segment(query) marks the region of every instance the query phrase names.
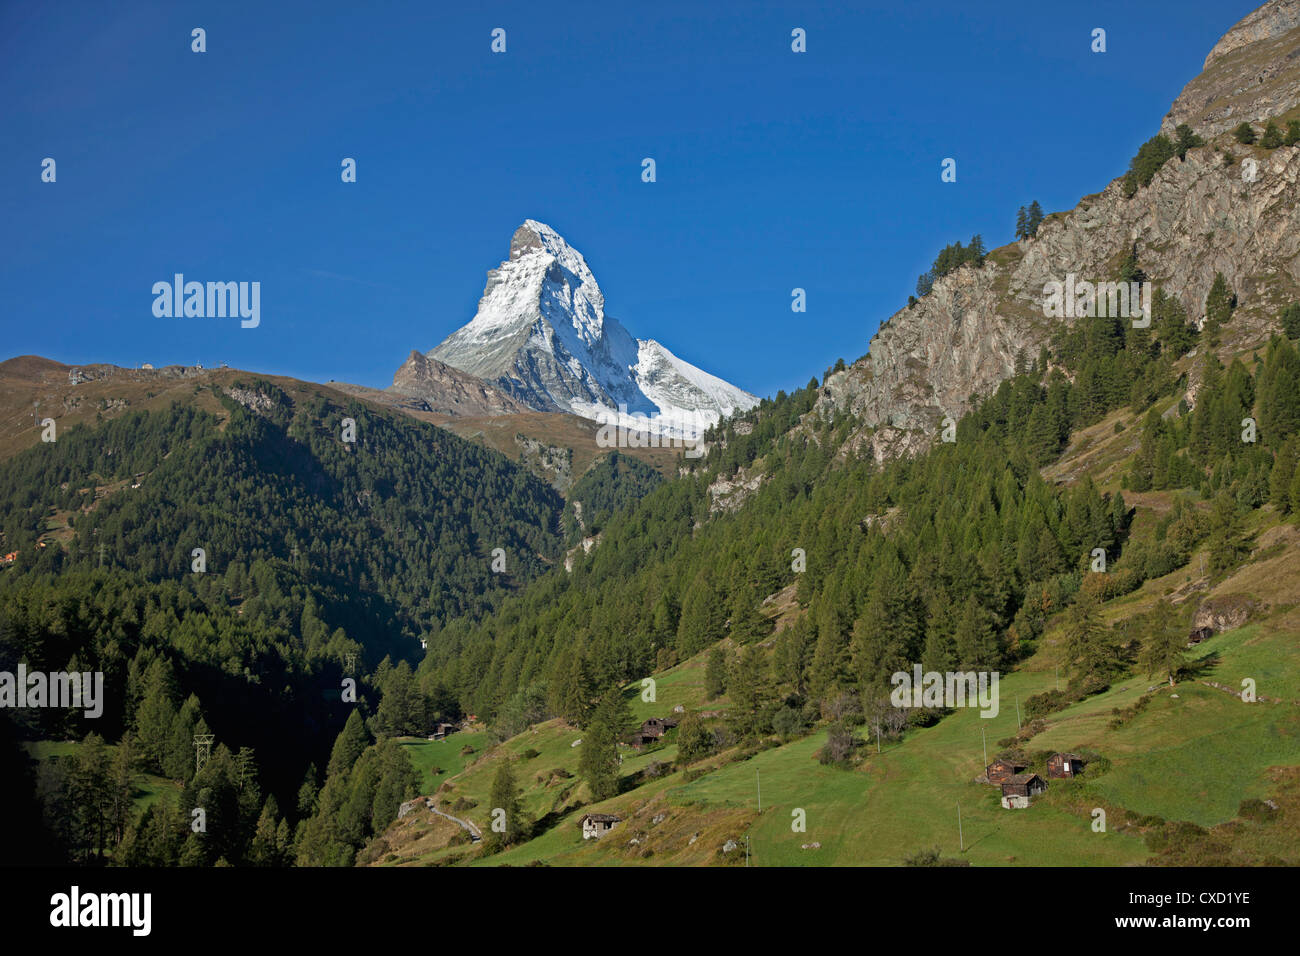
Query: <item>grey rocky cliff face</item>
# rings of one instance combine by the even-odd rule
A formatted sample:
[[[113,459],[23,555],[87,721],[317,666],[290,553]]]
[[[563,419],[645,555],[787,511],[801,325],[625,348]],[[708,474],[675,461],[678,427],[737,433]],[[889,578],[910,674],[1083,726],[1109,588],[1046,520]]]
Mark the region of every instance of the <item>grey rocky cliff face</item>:
[[[930,294],[887,319],[871,342],[868,355],[824,381],[816,412],[850,411],[866,423],[838,452],[871,455],[877,459],[918,452],[934,441],[944,417],[956,419],[1013,373],[1018,353],[1033,361],[1064,319],[1045,317],[1044,285],[1064,281],[1070,273],[1089,282],[1114,281],[1120,263],[1136,243],[1140,265],[1154,283],[1178,298],[1192,320],[1203,318],[1205,298],[1216,272],[1222,272],[1238,296],[1238,308],[1224,333],[1225,348],[1241,349],[1263,342],[1276,327],[1277,312],[1300,295],[1300,147],[1242,147],[1225,134],[1241,122],[1277,116],[1300,103],[1300,0],[1272,0],[1230,29],[1206,58],[1205,71],[1188,84],[1163,122],[1166,134],[1185,121],[1210,142],[1163,166],[1148,186],[1126,199],[1120,179],[1067,212],[1047,217],[1035,237],[994,251],[982,269],[966,266],[936,281]],[[1258,163],[1256,181],[1245,182],[1242,160]],[[1231,152],[1239,162],[1225,166],[1223,152]]]
[[[982,270],[968,265],[936,281],[932,293],[890,317],[871,342],[868,356],[826,379],[819,402],[820,410],[847,409],[878,430],[854,437],[859,445],[868,441],[877,458],[928,446],[945,415],[955,419],[971,407],[971,396],[985,396],[1013,372],[1018,351],[1032,362],[1059,323],[1071,320],[1044,317],[1044,284],[1065,281],[1068,273],[1092,282],[1114,280],[1118,265],[1136,241],[1141,266],[1158,286],[1179,298],[1191,319],[1200,319],[1215,271],[1222,271],[1240,301],[1224,336],[1240,347],[1266,339],[1280,308],[1300,291],[1300,147],[1250,150],[1233,143],[1239,161],[1249,153],[1259,162],[1256,182],[1243,183],[1241,163],[1226,168],[1214,145],[1192,150],[1183,162],[1173,158],[1131,200],[1124,197],[1120,179],[1100,194],[1084,198],[1074,210],[1045,219],[1036,237],[995,251]]]
[[[1243,19],[1224,35],[1207,56],[1202,73],[1186,85],[1163,122],[1160,130],[1169,136],[1179,123],[1187,123],[1204,136],[1213,136],[1231,129],[1244,121],[1258,123],[1280,114],[1300,100],[1300,0],[1272,0]]]
[[[1284,35],[1300,27],[1300,0],[1272,0],[1246,16],[1229,30],[1211,50],[1204,63],[1203,70],[1209,70],[1214,64],[1240,48]]]

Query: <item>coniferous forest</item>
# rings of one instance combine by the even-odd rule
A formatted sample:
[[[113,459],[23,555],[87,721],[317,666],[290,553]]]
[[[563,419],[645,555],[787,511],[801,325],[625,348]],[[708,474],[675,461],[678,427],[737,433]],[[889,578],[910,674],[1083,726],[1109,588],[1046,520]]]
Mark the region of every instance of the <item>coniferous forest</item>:
[[[0,667],[102,672],[113,687],[100,720],[57,709],[5,713],[6,761],[23,785],[7,791],[37,859],[126,864],[347,865],[419,789],[418,775],[394,738],[474,714],[507,735],[559,716],[612,750],[630,726],[617,689],[715,646],[716,682],[731,700],[725,722],[705,730],[688,720],[680,744],[692,758],[776,733],[788,738],[876,721],[897,737],[944,716],[928,708],[901,716],[888,705],[889,675],[919,662],[928,671],[1011,669],[1034,652],[1050,616],[1067,611],[1068,700],[1094,694],[1153,654],[1151,634],[1102,627],[1098,605],[1182,566],[1204,545],[1217,573],[1231,569],[1250,551],[1242,517],[1268,503],[1286,515],[1300,514],[1300,363],[1294,342],[1276,336],[1248,367],[1206,356],[1195,409],[1178,399],[1187,383],[1175,364],[1204,339],[1172,299],[1157,292],[1150,330],[1111,318],[1084,319],[1032,356],[925,454],[882,462],[839,452],[863,429],[853,417],[814,414],[819,383],[774,397],[708,435],[708,453],[668,480],[627,456],[608,455],[575,486],[567,505],[538,479],[490,450],[388,412],[289,394],[257,379],[220,396],[225,418],[180,405],[68,431],[55,447],[28,449],[0,467],[5,536],[21,554],[0,578]],[[1089,479],[1056,485],[1041,474],[1076,434],[1117,409],[1131,409],[1140,442],[1121,489],[1175,491],[1174,508],[1138,538],[1122,490],[1102,495]],[[33,771],[18,751],[18,739],[81,740],[73,754]],[[132,812],[132,781],[140,772],[177,782],[181,797]],[[762,474],[747,506],[732,514],[713,507],[712,484]],[[801,614],[775,636],[762,601],[789,587]],[[36,546],[47,515],[69,513],[66,546]],[[191,804],[222,820],[218,838],[192,832],[182,810]],[[594,745],[583,766],[594,791],[616,788]],[[138,482],[137,494],[94,501],[96,487]],[[196,773],[194,734],[219,741]],[[560,559],[582,533],[600,535],[598,547]],[[353,674],[360,684],[355,705],[342,699],[339,684]],[[346,416],[356,420],[356,445],[335,440]],[[1243,444],[1240,421],[1254,416],[1259,440]],[[203,546],[207,569],[194,574],[192,548]],[[1099,548],[1111,573],[1088,574]],[[495,547],[505,551],[505,572],[491,570]]]

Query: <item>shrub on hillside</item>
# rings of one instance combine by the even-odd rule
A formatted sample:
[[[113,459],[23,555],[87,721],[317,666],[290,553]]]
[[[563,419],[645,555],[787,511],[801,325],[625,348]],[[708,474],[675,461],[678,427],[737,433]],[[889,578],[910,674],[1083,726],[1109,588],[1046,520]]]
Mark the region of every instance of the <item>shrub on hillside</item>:
[[[1241,818],[1260,823],[1268,822],[1275,817],[1277,811],[1267,803],[1256,798],[1248,798],[1240,802],[1237,814]]]
[[[905,857],[903,862],[905,866],[918,867],[961,866],[970,866],[969,861],[956,858],[946,858],[942,856],[941,848],[933,847],[918,851]]]
[[[803,735],[807,731],[807,725],[801,712],[793,708],[784,707],[772,718],[773,730],[787,740]]]
[[[1033,695],[1026,699],[1024,706],[1024,715],[1032,720],[1063,709],[1069,705],[1071,701],[1066,692],[1060,689],[1053,689],[1042,693]]]
[[[850,762],[858,742],[849,727],[838,723],[830,726],[827,733],[827,742],[818,753],[819,762],[824,765],[847,766]]]
[[[1188,852],[1193,846],[1209,833],[1206,829],[1196,824],[1186,821],[1173,821],[1157,829],[1153,829],[1146,833],[1144,839],[1148,849],[1154,853],[1171,853]]]
[[[1148,692],[1138,699],[1134,704],[1122,709],[1117,707],[1112,709],[1112,718],[1108,723],[1108,728],[1112,730],[1119,729],[1128,721],[1142,712],[1150,703],[1154,695],[1154,692]]]

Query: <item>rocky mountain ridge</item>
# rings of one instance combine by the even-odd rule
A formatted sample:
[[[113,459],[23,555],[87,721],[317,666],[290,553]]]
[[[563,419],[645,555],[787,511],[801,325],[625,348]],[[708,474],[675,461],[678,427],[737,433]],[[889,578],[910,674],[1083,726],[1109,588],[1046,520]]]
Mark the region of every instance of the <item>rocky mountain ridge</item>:
[[[1170,134],[1179,123],[1187,123],[1207,137],[1228,131],[1244,121],[1258,123],[1281,114],[1300,101],[1300,12],[1300,0],[1271,0],[1236,23],[1207,54],[1201,74],[1190,81],[1176,99],[1162,124],[1162,133]]]
[[[463,416],[515,414],[529,410],[529,406],[478,377],[461,371],[413,349],[407,359],[395,374],[393,383],[387,391],[423,401],[431,412]]]
[[[994,251],[981,269],[969,264],[937,280],[929,294],[887,319],[871,341],[868,354],[825,380],[816,412],[851,411],[867,426],[849,439],[846,450],[867,449],[878,458],[911,453],[929,445],[944,417],[957,418],[971,407],[973,396],[987,394],[1013,373],[1018,353],[1033,361],[1061,320],[1044,317],[1044,284],[1064,281],[1069,273],[1094,282],[1114,279],[1119,264],[1136,244],[1140,266],[1156,284],[1179,299],[1191,318],[1203,318],[1205,298],[1216,272],[1221,271],[1238,296],[1238,306],[1224,340],[1228,348],[1242,349],[1266,340],[1282,307],[1300,296],[1300,147],[1245,147],[1221,132],[1206,145],[1167,162],[1146,186],[1127,199],[1121,178],[1111,182],[1101,193],[1083,198],[1073,210],[1048,216],[1034,237]],[[1280,40],[1300,46],[1300,27],[1278,33],[1300,0],[1275,0],[1225,36],[1226,48],[1209,59],[1213,69],[1248,58],[1262,45],[1271,49]],[[1255,110],[1285,111],[1300,103],[1300,55],[1286,65],[1285,82],[1269,90],[1296,87],[1289,100],[1276,104],[1270,99]],[[1249,182],[1241,160],[1256,161],[1258,174]]]

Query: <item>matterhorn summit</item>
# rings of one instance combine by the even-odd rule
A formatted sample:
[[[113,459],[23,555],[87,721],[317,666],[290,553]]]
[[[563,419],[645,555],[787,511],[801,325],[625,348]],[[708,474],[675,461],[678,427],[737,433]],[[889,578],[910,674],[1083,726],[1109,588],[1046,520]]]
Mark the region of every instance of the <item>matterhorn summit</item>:
[[[685,435],[758,404],[756,397],[682,360],[654,340],[636,340],[618,321],[605,313],[605,298],[583,256],[548,225],[528,219],[512,236],[509,258],[490,273],[474,318],[427,354],[430,359],[482,379],[534,410],[571,413],[585,418],[632,426],[663,435]]]

